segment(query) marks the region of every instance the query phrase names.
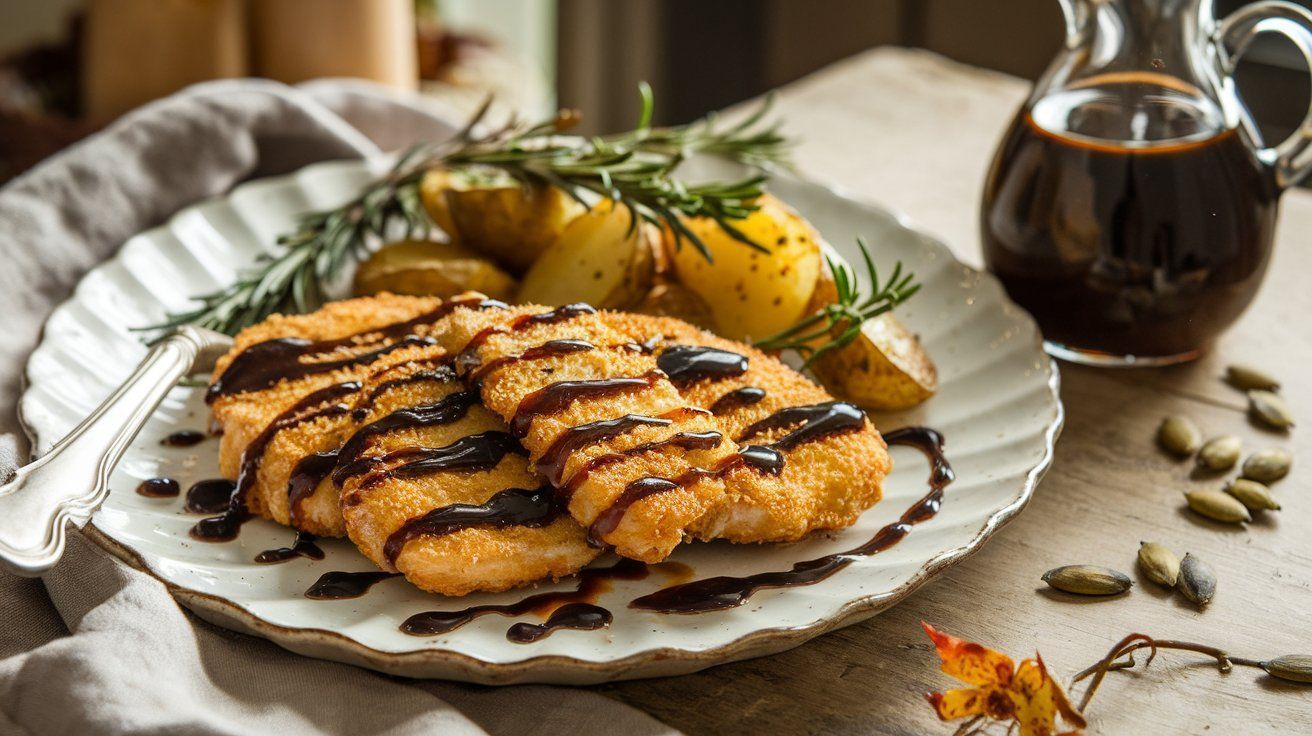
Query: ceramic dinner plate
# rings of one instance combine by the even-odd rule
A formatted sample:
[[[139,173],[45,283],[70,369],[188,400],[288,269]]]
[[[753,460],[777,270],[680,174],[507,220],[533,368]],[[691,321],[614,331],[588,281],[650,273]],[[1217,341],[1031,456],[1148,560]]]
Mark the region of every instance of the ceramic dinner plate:
[[[197,517],[182,511],[182,498],[147,498],[134,491],[143,479],[166,475],[187,484],[216,476],[217,439],[208,439],[193,447],[164,447],[161,438],[180,429],[205,429],[208,415],[199,389],[179,387],[171,392],[111,476],[111,493],[88,527],[89,536],[115,554],[164,581],[182,604],[213,623],[270,639],[291,651],[413,677],[436,677],[495,684],[527,682],[585,683],[686,673],[717,664],[782,651],[827,631],[871,616],[903,599],[932,576],[972,552],[1023,508],[1050,461],[1062,418],[1057,375],[1030,317],[1009,301],[995,280],[957,262],[946,247],[884,211],[803,181],[776,177],[770,189],[812,221],[838,252],[853,260],[857,234],[868,239],[881,265],[901,260],[925,286],[898,314],[921,338],[940,368],[939,395],[911,412],[873,417],[881,431],[922,424],[942,431],[956,476],[937,515],[915,526],[901,542],[876,555],[859,557],[827,579],[809,586],[760,590],[742,607],[690,615],[661,614],[629,608],[629,601],[682,580],[789,570],[796,563],[859,547],[927,493],[928,462],[912,448],[893,447],[895,469],[886,482],[884,499],[851,528],[788,545],[740,546],[719,543],[682,545],[671,559],[681,565],[658,566],[641,580],[616,580],[597,602],[615,614],[609,629],[557,632],[528,645],[509,641],[506,630],[517,622],[541,623],[541,615],[485,616],[445,635],[424,638],[403,634],[398,624],[417,612],[517,601],[531,592],[573,588],[576,579],[540,586],[537,590],[449,599],[424,593],[399,578],[384,580],[359,599],[309,600],[303,593],[326,571],[368,571],[372,565],[347,542],[324,542],[326,558],[267,565],[252,561],[260,551],[289,544],[291,532],[263,519],[249,522],[235,542],[197,543],[186,533]],[[372,175],[364,162],[335,162],[240,186],[228,196],[187,208],[162,226],[131,238],[116,257],[86,275],[72,298],[53,313],[27,369],[28,386],[21,402],[22,418],[38,451],[44,453],[125,378],[146,352],[133,328],[153,324],[197,295],[225,284],[292,226],[299,212],[340,204]]]

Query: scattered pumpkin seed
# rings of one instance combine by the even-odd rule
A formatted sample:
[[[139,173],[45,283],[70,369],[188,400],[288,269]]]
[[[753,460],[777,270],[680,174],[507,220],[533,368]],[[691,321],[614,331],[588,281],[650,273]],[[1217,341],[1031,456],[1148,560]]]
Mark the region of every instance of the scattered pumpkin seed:
[[[1244,478],[1267,484],[1277,481],[1286,476],[1291,468],[1293,459],[1291,453],[1286,450],[1278,448],[1270,448],[1258,451],[1249,456],[1244,462],[1242,470]]]
[[[1263,390],[1274,391],[1280,388],[1279,381],[1264,371],[1254,366],[1245,364],[1233,364],[1227,367],[1227,381],[1233,386],[1242,390]]]
[[[1125,592],[1134,584],[1126,574],[1109,568],[1089,565],[1068,565],[1050,570],[1042,576],[1042,580],[1053,588],[1066,592],[1083,595],[1113,595]]]
[[[1160,445],[1169,452],[1181,457],[1187,457],[1192,455],[1199,449],[1201,442],[1201,433],[1193,422],[1185,417],[1177,415],[1165,417],[1159,427],[1157,438]]]
[[[1188,491],[1184,494],[1189,506],[1193,511],[1213,520],[1228,523],[1237,523],[1251,521],[1251,517],[1247,508],[1236,498],[1220,491],[1210,490]]]
[[[1178,586],[1182,594],[1191,601],[1200,606],[1208,604],[1214,598],[1217,583],[1215,574],[1210,565],[1187,552],[1181,563]]]
[[[1197,458],[1198,465],[1207,469],[1215,471],[1221,471],[1231,469],[1238,461],[1242,451],[1242,439],[1234,435],[1225,435],[1209,439],[1199,451]]]
[[[1294,426],[1294,422],[1291,411],[1286,402],[1277,394],[1264,390],[1249,390],[1248,394],[1251,415],[1268,426],[1279,429],[1287,429]]]
[[[1168,548],[1160,544],[1149,542],[1142,542],[1138,554],[1138,564],[1144,575],[1154,582],[1169,588],[1175,586],[1179,577],[1180,562],[1178,557]]]
[[[1312,655],[1285,655],[1258,664],[1270,675],[1285,680],[1304,683],[1312,683]]]
[[[1281,506],[1271,495],[1268,488],[1264,485],[1255,481],[1241,478],[1233,481],[1226,487],[1225,491],[1238,500],[1251,511],[1272,510],[1280,510]]]

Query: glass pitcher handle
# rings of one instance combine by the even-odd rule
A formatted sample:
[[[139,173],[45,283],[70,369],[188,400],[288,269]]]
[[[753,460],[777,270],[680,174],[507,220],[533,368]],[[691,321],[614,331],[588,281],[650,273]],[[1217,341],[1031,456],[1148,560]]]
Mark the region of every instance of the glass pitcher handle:
[[[1312,75],[1312,12],[1292,3],[1281,0],[1265,0],[1244,7],[1227,16],[1220,24],[1214,37],[1218,51],[1224,82],[1228,92],[1234,96],[1233,75],[1236,63],[1256,37],[1264,33],[1279,33],[1289,39],[1302,54]],[[1274,146],[1261,149],[1258,154],[1273,165],[1279,185],[1284,188],[1296,183],[1312,170],[1312,107],[1310,107],[1298,129],[1285,140]],[[1262,140],[1254,134],[1253,140]]]

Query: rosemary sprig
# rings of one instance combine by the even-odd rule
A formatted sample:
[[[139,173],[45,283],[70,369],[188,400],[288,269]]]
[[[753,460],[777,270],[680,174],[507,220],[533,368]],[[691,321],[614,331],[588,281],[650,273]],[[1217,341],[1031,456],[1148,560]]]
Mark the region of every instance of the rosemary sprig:
[[[231,286],[196,298],[197,305],[144,330],[159,331],[190,323],[232,334],[278,311],[310,312],[324,301],[324,288],[351,262],[365,258],[376,244],[391,237],[421,237],[435,227],[420,199],[419,181],[434,166],[470,172],[500,172],[526,185],[556,186],[585,203],[588,196],[608,197],[629,208],[635,228],[639,219],[668,226],[681,244],[685,239],[709,259],[709,249],[681,222],[681,217],[711,217],[731,236],[750,246],[760,248],[731,224],[756,211],[755,200],[763,194],[764,173],[728,183],[689,184],[676,178],[673,172],[690,152],[714,153],[752,164],[786,164],[787,141],[774,125],[762,125],[770,100],[743,122],[722,131],[710,120],[674,128],[652,129],[653,98],[649,86],[640,86],[642,103],[636,129],[625,133],[588,139],[561,135],[578,121],[578,113],[563,111],[551,119],[526,126],[515,119],[481,133],[491,100],[483,105],[461,132],[445,143],[419,145],[401,158],[389,174],[371,184],[356,198],[342,207],[304,215],[296,231],[279,239],[280,252],[262,257]]]
[[[794,325],[774,335],[754,343],[756,347],[769,351],[794,350],[806,358],[804,367],[808,367],[825,354],[850,344],[858,337],[863,323],[890,311],[914,295],[921,285],[914,283],[914,274],[904,274],[901,261],[895,265],[892,275],[881,285],[878,273],[864,239],[858,237],[857,242],[864,262],[870,293],[863,295],[858,277],[844,264],[827,258],[835,284],[837,299]]]

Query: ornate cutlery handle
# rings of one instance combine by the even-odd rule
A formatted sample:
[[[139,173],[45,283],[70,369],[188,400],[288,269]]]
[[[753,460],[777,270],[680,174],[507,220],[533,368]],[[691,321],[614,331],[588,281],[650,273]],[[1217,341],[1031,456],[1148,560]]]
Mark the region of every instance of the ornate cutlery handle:
[[[189,372],[211,368],[215,360],[231,346],[231,338],[216,332],[185,326],[154,346],[129,378],[88,417],[41,458],[17,470],[12,480],[0,488],[0,564],[22,576],[37,576],[51,568],[63,554],[67,522],[83,527],[108,494],[108,478],[112,469],[169,390]]]

